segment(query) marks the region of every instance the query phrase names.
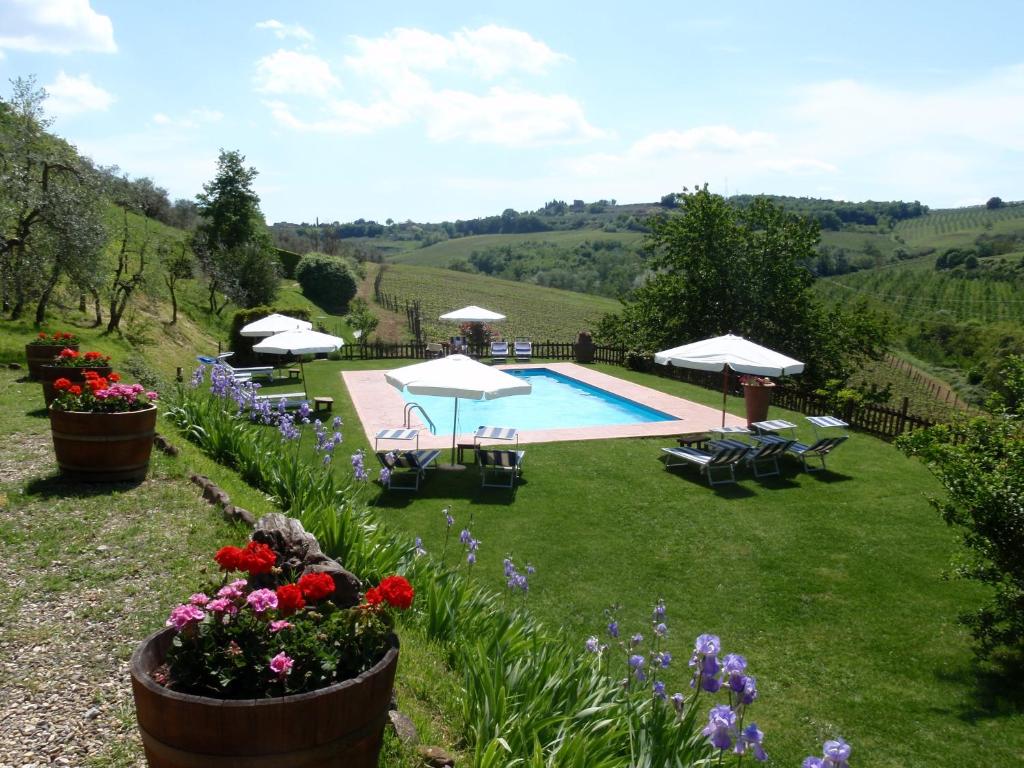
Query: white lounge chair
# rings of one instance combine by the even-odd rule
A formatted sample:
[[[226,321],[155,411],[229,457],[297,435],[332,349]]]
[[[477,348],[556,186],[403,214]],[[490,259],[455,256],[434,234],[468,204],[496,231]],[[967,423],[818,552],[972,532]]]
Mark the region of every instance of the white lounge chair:
[[[483,487],[513,488],[517,480],[522,475],[522,465],[525,454],[524,450],[486,449],[476,449],[477,461],[481,469],[481,483]]]
[[[731,442],[719,445],[715,451],[711,452],[689,447],[667,448],[661,450],[668,455],[664,466],[668,468],[688,463],[699,466],[701,473],[705,474],[710,486],[736,482],[735,475],[735,467],[750,451],[751,447]],[[717,470],[728,471],[728,478],[716,479],[713,473]]]
[[[217,362],[229,370],[234,378],[239,381],[243,381],[250,380],[255,377],[259,377],[272,378],[275,370],[274,366],[257,366],[236,368],[230,365],[226,359],[235,353],[229,352],[217,356]]]
[[[767,435],[754,438],[759,442],[747,455],[744,460],[751,468],[755,478],[759,478],[780,475],[781,471],[778,462],[778,458],[785,454],[786,450],[797,441],[772,435]],[[768,467],[767,472],[763,467]]]
[[[509,346],[507,341],[492,341],[490,344],[490,352],[492,363],[506,363],[509,355]]]
[[[397,490],[418,490],[420,481],[426,477],[426,472],[440,454],[440,450],[432,450],[427,449],[411,451],[376,451],[375,454],[382,466],[390,470],[385,488]],[[410,482],[403,478],[410,478]]]
[[[306,393],[302,391],[297,392],[257,394],[253,399],[257,402],[267,402],[275,406],[284,401],[286,407],[298,407],[304,402],[308,402]]]
[[[527,339],[516,339],[513,347],[515,360],[518,362],[529,362],[532,357],[532,342]]]
[[[788,452],[800,458],[805,472],[826,470],[825,457],[839,445],[849,438],[848,434],[834,437],[820,439],[811,445],[795,442],[787,447]],[[820,459],[821,464],[820,468],[808,466],[808,457]]]

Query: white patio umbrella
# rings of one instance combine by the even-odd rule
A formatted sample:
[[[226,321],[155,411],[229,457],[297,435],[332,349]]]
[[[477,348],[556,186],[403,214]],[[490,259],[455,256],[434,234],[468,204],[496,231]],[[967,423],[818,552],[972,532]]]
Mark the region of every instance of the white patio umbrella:
[[[455,467],[455,457],[458,405],[459,398],[478,400],[490,400],[508,396],[530,394],[533,388],[528,381],[483,364],[463,355],[456,354],[404,367],[387,372],[385,377],[389,384],[400,390],[406,389],[413,394],[456,398],[453,426],[451,464]]]
[[[493,322],[505,320],[507,316],[473,305],[472,305],[440,315],[439,320],[458,322]]]
[[[254,352],[269,354],[293,354],[298,355],[323,353],[335,351],[344,345],[344,340],[335,336],[305,329],[285,331],[269,337],[259,342],[252,347]],[[302,380],[305,394],[308,400],[308,394],[302,361],[300,357],[300,368],[302,372]]]
[[[723,398],[722,423],[724,427],[727,392],[727,371],[760,376],[778,376],[801,373],[804,369],[804,363],[738,336],[726,334],[655,353],[655,363],[708,371],[721,371],[723,375]]]
[[[267,337],[290,330],[311,330],[313,326],[310,322],[275,313],[243,326],[239,334],[248,337]]]

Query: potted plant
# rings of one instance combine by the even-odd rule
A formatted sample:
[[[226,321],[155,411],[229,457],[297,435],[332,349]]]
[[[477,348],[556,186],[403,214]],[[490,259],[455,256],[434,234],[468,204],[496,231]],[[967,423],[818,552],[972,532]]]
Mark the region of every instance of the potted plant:
[[[63,476],[89,482],[130,481],[143,479],[147,471],[155,433],[158,393],[144,389],[140,384],[123,384],[115,371],[104,377],[91,370],[84,370],[81,384],[62,377],[53,382],[55,397],[49,409],[52,437],[58,465]]]
[[[579,332],[577,339],[574,345],[574,350],[576,361],[580,363],[591,363],[594,359],[595,346],[590,331],[584,330]]]
[[[109,375],[112,371],[109,356],[96,351],[81,353],[76,349],[68,348],[63,348],[49,363],[39,366],[39,379],[42,384],[45,402],[48,407],[56,395],[53,383],[58,379],[64,378],[72,382],[82,384],[85,380],[85,372],[91,371],[103,376]]]
[[[410,583],[402,576],[389,576],[359,599],[344,600],[346,577],[355,578],[328,559],[344,576],[323,572],[323,564],[307,566],[259,539],[259,528],[245,548],[223,547],[214,557],[221,569],[221,579],[173,609],[164,628],[147,638],[133,654],[130,667],[138,721],[149,765],[153,768],[191,764],[235,766],[312,765],[376,766],[398,661],[398,642],[393,632],[392,610],[409,608],[415,595]]]
[[[74,350],[78,350],[80,342],[77,336],[72,333],[57,331],[52,334],[40,332],[37,337],[25,345],[26,360],[30,379],[37,381],[40,377],[40,366],[51,363],[53,359],[61,350],[66,348]]]
[[[741,375],[740,382],[744,389],[744,396],[748,426],[754,423],[766,420],[770,403],[770,397],[772,389],[775,385],[771,378],[749,375]]]

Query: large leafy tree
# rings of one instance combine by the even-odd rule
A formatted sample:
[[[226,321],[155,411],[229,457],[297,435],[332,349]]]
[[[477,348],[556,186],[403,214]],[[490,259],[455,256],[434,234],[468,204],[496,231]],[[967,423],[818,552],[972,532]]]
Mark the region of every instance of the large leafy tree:
[[[272,303],[277,291],[276,256],[264,218],[259,207],[259,198],[251,187],[258,173],[254,167],[245,167],[245,157],[238,151],[221,149],[216,177],[204,185],[204,192],[196,197],[200,222],[193,239],[193,246],[201,267],[209,282],[209,309],[219,314],[225,304],[217,300],[219,294],[245,307]]]
[[[1010,356],[1003,366],[1006,393],[994,396],[990,404],[993,414],[954,425],[942,425],[914,432],[897,442],[906,453],[922,458],[947,491],[946,499],[932,499],[932,503],[948,524],[959,532],[964,549],[954,562],[952,572],[956,577],[979,582],[991,589],[989,599],[961,615],[961,621],[969,628],[978,642],[976,649],[983,657],[997,650],[1014,652],[1024,658],[1024,416],[1020,408],[1024,401],[1024,357]]]
[[[36,302],[36,321],[42,323],[51,296],[61,278],[67,276],[83,290],[92,288],[107,237],[104,227],[101,185],[96,171],[66,143],[45,132],[50,122],[44,112],[45,91],[36,88],[34,78],[13,80],[13,91],[10,100],[0,100],[0,277],[4,306],[14,319],[21,316],[29,302]]]
[[[839,312],[826,313],[810,292],[814,277],[803,265],[814,258],[819,235],[817,223],[790,213],[760,197],[743,209],[734,206],[705,187],[676,196],[676,212],[657,215],[648,222],[650,230],[646,245],[651,252],[652,275],[618,314],[604,319],[599,332],[606,339],[645,352],[727,333],[737,334],[807,362],[806,377],[819,381],[841,375],[851,353],[877,355],[885,339],[883,328],[862,312],[858,323],[849,323]]]

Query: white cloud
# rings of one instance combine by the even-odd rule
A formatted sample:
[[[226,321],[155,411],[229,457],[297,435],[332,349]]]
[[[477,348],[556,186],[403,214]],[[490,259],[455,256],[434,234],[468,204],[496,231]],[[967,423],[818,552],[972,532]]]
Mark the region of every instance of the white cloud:
[[[67,117],[90,111],[106,111],[116,99],[112,94],[93,83],[89,75],[85,74],[73,78],[60,70],[54,82],[45,86],[48,97],[46,104],[47,110],[58,116]]]
[[[429,139],[441,142],[460,140],[509,146],[524,146],[585,141],[606,135],[587,121],[581,104],[566,94],[539,94],[514,81],[516,85],[494,84],[482,91],[459,90],[444,86],[440,80],[454,76],[489,81],[514,74],[538,76],[567,57],[523,31],[491,25],[461,30],[447,36],[413,28],[398,28],[378,38],[353,38],[354,54],[344,58],[348,84],[358,92],[341,99],[328,93],[339,86],[325,61],[316,57],[280,51],[257,62],[257,90],[283,97],[265,102],[278,123],[297,131],[346,134],[367,133],[416,121],[421,122]],[[286,97],[299,93],[327,98],[317,105],[320,114],[303,117]]]
[[[256,23],[255,28],[271,30],[278,39],[294,38],[303,41],[313,41],[314,35],[299,24],[285,24],[275,19],[270,19]]]
[[[256,90],[264,93],[288,95],[294,94],[323,97],[339,85],[337,78],[333,75],[327,62],[315,55],[280,49],[275,52],[258,60],[254,79]]]
[[[110,53],[118,51],[113,34],[113,26],[109,17],[98,13],[91,8],[89,0],[4,0],[0,5],[0,49],[20,50],[36,53],[68,54],[79,51]]]

